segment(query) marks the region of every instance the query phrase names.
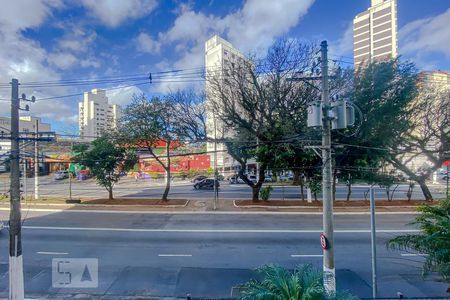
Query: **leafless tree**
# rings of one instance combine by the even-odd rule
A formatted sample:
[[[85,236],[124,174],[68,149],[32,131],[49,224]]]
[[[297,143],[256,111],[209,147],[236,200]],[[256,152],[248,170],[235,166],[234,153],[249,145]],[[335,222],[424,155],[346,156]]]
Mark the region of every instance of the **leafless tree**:
[[[310,74],[313,67],[317,62],[317,50],[315,45],[302,43],[296,40],[288,39],[280,39],[268,51],[265,59],[258,59],[254,56],[244,58],[237,56],[234,60],[230,59],[224,64],[222,69],[207,70],[206,77],[206,84],[207,104],[210,118],[216,118],[220,124],[221,132],[220,139],[225,142],[230,155],[242,165],[239,174],[240,178],[253,189],[253,201],[259,201],[259,191],[264,181],[265,173],[271,158],[270,152],[275,152],[277,142],[294,133],[296,124],[305,123],[306,117],[307,103],[318,98],[319,92],[313,85],[289,79]],[[250,137],[249,139],[258,143],[258,147],[254,144],[256,157],[259,163],[258,181],[254,183],[244,175],[246,161],[236,150],[236,141],[235,137],[237,133]]]

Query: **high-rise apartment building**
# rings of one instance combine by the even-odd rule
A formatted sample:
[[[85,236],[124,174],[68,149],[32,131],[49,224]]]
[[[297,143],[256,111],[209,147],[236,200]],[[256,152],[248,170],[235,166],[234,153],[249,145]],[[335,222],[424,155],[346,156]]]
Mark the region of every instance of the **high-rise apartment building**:
[[[357,15],[353,20],[354,58],[355,70],[362,64],[366,64],[376,60],[383,60],[397,57],[397,0],[371,0],[371,7],[365,11]]]
[[[227,65],[243,59],[244,57],[231,43],[223,39],[217,35],[215,35],[205,43],[205,60],[206,76],[214,76],[221,73],[222,79]],[[207,130],[207,136],[212,138],[216,137],[218,138],[230,136],[232,133],[216,116],[214,112],[209,109],[206,114],[207,116],[206,124]],[[235,164],[231,156],[226,151],[225,144],[217,143],[217,167],[223,173],[232,170]],[[207,101],[216,101],[209,85],[208,80],[206,80],[206,97]],[[214,153],[214,143],[207,143],[207,151],[210,153]],[[215,155],[210,154],[210,159],[212,167],[214,164]]]
[[[79,102],[79,124],[80,138],[88,140],[92,140],[101,135],[103,131],[116,127],[117,123],[121,116],[121,109],[119,105],[108,103],[108,99],[104,90],[94,89],[92,91],[84,93],[84,98],[82,102]]]

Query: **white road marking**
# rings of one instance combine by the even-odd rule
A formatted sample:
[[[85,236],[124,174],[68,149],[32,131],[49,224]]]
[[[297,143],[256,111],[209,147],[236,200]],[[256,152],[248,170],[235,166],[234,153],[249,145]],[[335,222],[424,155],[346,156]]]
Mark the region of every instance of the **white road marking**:
[[[111,210],[71,209],[71,208],[76,206],[70,206],[63,208],[27,208],[25,205],[22,209],[32,212],[56,212],[79,213],[97,213],[120,214],[155,214],[178,215],[206,215],[210,214],[219,215],[323,215],[323,213],[318,211],[306,212],[274,212],[268,211],[264,212],[256,211],[171,211],[173,212],[163,211],[128,210]],[[411,211],[406,211],[402,212],[376,212],[377,215],[415,215],[419,212]],[[370,215],[370,212],[334,212],[333,215]],[[0,211],[10,211],[9,207],[0,207]],[[304,208],[315,209],[312,207],[306,207]],[[86,208],[90,208],[87,204]]]
[[[159,257],[192,257],[192,255],[190,254],[158,254]]]
[[[35,253],[38,253],[36,254],[49,255],[67,255],[70,253],[64,252],[52,252],[40,251]]]
[[[417,254],[413,253],[401,253],[400,255],[404,257],[409,257],[428,256],[428,254],[424,254],[418,253]]]
[[[61,227],[39,226],[32,226],[26,225],[21,228],[27,229],[48,230],[86,231],[101,231],[124,232],[141,232],[164,233],[170,232],[179,233],[321,233],[323,229],[300,230],[278,229],[258,230],[260,229],[158,229],[136,228],[106,228],[98,227],[100,228],[84,227]],[[410,229],[378,229],[377,233],[415,233],[420,232],[420,230]],[[362,230],[335,230],[334,233],[371,233],[370,229],[364,229]]]
[[[323,257],[323,255],[321,254],[294,254],[290,256],[294,258],[299,257]]]

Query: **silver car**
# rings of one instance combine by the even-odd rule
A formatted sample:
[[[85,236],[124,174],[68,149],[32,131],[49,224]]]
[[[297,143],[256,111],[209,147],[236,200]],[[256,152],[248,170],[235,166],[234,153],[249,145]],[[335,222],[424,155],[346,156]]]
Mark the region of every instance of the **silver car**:
[[[55,172],[54,176],[55,180],[62,180],[68,178],[69,178],[69,172],[67,171],[57,171],[59,172]]]

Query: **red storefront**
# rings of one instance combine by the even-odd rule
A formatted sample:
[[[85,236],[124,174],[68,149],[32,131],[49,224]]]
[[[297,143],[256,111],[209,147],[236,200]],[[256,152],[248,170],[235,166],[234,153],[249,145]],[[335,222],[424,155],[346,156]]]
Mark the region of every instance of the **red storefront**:
[[[171,159],[171,172],[176,173],[182,172],[186,172],[190,170],[208,170],[210,167],[210,159],[209,155],[200,155],[178,156],[174,155]],[[140,155],[139,160],[139,169],[141,172],[154,173],[159,173],[163,174],[164,170],[160,163],[158,162],[152,157],[148,155]],[[161,161],[166,162],[166,158],[161,158]]]

